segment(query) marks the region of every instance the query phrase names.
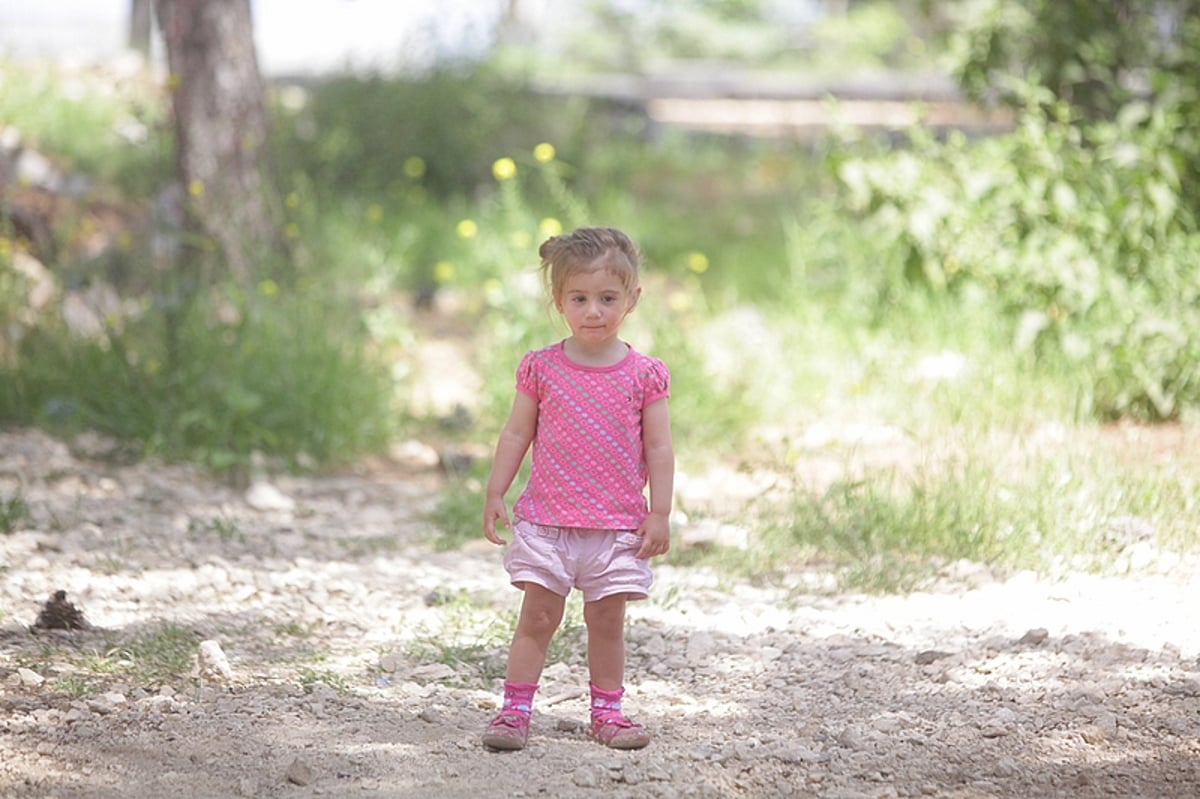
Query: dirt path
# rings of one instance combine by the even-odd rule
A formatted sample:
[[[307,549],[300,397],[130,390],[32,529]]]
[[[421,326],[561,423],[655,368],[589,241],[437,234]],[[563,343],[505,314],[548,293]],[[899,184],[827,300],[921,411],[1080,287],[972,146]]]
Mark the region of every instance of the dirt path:
[[[1053,582],[1022,574],[999,582],[968,566],[953,587],[904,597],[826,596],[775,587],[724,584],[706,571],[660,567],[654,597],[631,610],[627,708],[657,736],[650,748],[633,754],[605,751],[583,735],[585,670],[581,646],[564,644],[542,683],[530,748],[518,754],[485,754],[477,740],[496,703],[495,673],[518,596],[505,585],[497,551],[479,545],[448,553],[432,552],[423,515],[439,482],[436,470],[411,467],[344,477],[280,479],[256,493],[234,491],[184,467],[105,463],[36,432],[0,433],[0,502],[19,495],[31,511],[28,521],[0,539],[0,796],[27,799],[207,797],[810,797],[1200,797],[1200,637],[1195,590],[1200,561],[1167,556],[1142,543],[1124,553],[1125,577],[1075,576]],[[30,630],[43,601],[61,589],[97,629],[70,632]],[[204,639],[215,641],[229,662],[224,676],[219,658],[187,678],[155,676],[155,659],[177,653],[181,639],[190,664]],[[568,613],[565,644],[580,640],[577,607]]]

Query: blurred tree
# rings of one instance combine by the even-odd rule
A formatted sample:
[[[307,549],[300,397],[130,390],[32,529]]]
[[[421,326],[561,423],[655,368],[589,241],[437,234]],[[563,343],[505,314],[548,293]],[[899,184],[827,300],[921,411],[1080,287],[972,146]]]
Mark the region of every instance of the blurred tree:
[[[131,0],[130,5],[129,30],[129,48],[147,57],[150,53],[152,26],[152,0]]]
[[[1200,74],[1191,71],[1189,51],[1197,42],[1188,40],[1188,28],[1200,15],[1200,0],[987,0],[959,4],[965,26],[957,75],[965,90],[978,99],[997,92],[1002,100],[1020,104],[1019,94],[1006,91],[1008,80],[1015,77],[1044,87],[1091,120],[1110,118],[1131,99],[1150,90],[1155,72],[1196,85],[1200,82]]]
[[[186,191],[184,227],[194,251],[216,256],[205,261],[245,284],[253,282],[257,266],[280,246],[278,196],[269,184],[267,169],[268,123],[264,87],[254,46],[250,0],[156,0],[155,8],[167,49],[176,147],[176,172],[181,185]]]
[[[1123,109],[1128,108],[1147,125],[1163,125],[1172,131],[1161,162],[1178,175],[1181,186],[1194,186],[1200,179],[1200,0],[964,0],[956,8],[964,13],[956,76],[967,94],[976,99],[992,97],[1018,108],[1028,101],[1028,85],[1048,90],[1056,100],[1068,103],[1076,118],[1088,123],[1119,119]],[[1180,198],[1200,219],[1200,194],[1185,192]]]

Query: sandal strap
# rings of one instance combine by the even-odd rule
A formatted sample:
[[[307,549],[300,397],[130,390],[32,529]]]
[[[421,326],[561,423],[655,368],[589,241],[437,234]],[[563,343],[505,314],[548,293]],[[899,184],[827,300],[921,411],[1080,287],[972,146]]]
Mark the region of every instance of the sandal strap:
[[[517,712],[508,711],[498,714],[492,721],[491,726],[501,725],[515,728],[519,728],[528,723],[529,717]]]
[[[626,718],[620,710],[611,710],[597,713],[593,717],[593,723],[607,726],[609,725],[624,728],[632,728],[642,726]]]

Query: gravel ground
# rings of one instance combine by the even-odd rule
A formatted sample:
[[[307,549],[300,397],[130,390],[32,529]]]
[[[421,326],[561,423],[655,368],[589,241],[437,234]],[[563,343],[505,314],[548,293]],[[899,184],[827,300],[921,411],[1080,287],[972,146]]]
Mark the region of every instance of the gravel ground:
[[[441,477],[435,467],[393,462],[341,476],[279,479],[237,490],[185,467],[126,462],[104,441],[60,442],[35,431],[0,432],[0,500],[20,495],[30,508],[29,521],[0,539],[0,796],[27,799],[207,797],[788,797],[1200,797],[1200,629],[1194,592],[1200,559],[1163,554],[1145,540],[1129,545],[1106,576],[1079,574],[1051,580],[1024,573],[999,579],[968,565],[937,591],[880,597],[730,583],[702,569],[658,566],[653,598],[630,607],[628,710],[656,736],[650,748],[629,754],[604,750],[584,735],[586,671],[571,610],[559,659],[548,668],[538,697],[530,746],[518,754],[485,753],[477,739],[496,705],[498,684],[493,675],[519,595],[505,584],[499,551],[476,543],[450,553],[432,550],[424,517]],[[196,666],[188,677],[156,678],[138,669],[137,641],[160,640],[164,630],[182,631]],[[61,589],[92,627],[64,632],[33,627],[45,601]],[[821,575],[796,575],[797,586]]]

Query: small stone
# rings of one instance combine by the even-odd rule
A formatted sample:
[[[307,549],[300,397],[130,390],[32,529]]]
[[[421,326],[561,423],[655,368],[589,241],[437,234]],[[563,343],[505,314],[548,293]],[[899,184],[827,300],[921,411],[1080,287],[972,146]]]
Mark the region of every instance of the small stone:
[[[1029,629],[1019,640],[1017,644],[1033,646],[1038,646],[1046,642],[1049,636],[1048,630],[1041,628]]]
[[[119,706],[126,704],[126,700],[123,694],[113,692],[109,692],[90,699],[87,704],[89,710],[99,715],[108,715],[116,711]]]
[[[314,776],[312,768],[299,758],[295,758],[289,766],[285,774],[286,781],[298,786],[306,786],[312,783]]]
[[[19,680],[19,684],[26,687],[37,687],[41,685],[45,682],[45,678],[36,672],[30,669],[22,667],[17,669],[17,675]]]
[[[802,747],[786,747],[776,752],[774,756],[778,760],[784,763],[793,764],[814,763],[821,760],[821,755],[815,751]]]
[[[225,654],[217,641],[209,639],[201,642],[199,649],[199,663],[201,676],[207,680],[215,682],[228,682],[233,680],[234,673]]]
[[[436,682],[448,679],[454,677],[457,673],[453,667],[443,663],[431,663],[414,668],[411,672],[409,676],[415,680],[423,680],[429,682]]]
[[[581,767],[576,769],[572,776],[572,780],[575,785],[582,788],[594,788],[599,786],[600,782],[599,777],[594,769],[586,767]]]
[[[952,653],[936,650],[923,650],[916,655],[915,659],[916,665],[930,665],[938,660],[950,657]]]
[[[716,643],[712,635],[703,630],[697,630],[692,632],[687,642],[686,655],[689,664],[706,663],[716,651]]]
[[[245,495],[245,501],[251,508],[261,511],[275,511],[290,512],[295,509],[295,501],[272,484],[264,481],[257,481],[250,486]]]
[[[1191,678],[1174,681],[1163,688],[1164,692],[1171,695],[1190,697],[1200,697],[1200,681]]]
[[[1010,730],[1010,726],[1001,720],[993,719],[982,724],[980,730],[982,736],[989,739],[1002,737],[1008,734]]]

